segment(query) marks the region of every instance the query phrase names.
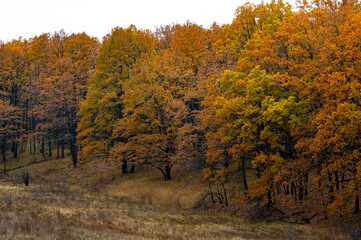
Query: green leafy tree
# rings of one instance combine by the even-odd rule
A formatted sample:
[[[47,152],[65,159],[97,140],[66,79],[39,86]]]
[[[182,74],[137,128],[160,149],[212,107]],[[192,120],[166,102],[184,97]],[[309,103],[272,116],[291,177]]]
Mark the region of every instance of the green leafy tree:
[[[257,67],[248,76],[236,72],[226,71],[214,85],[210,87],[209,92],[204,102],[205,108],[205,116],[204,123],[209,131],[206,135],[208,142],[207,166],[204,170],[204,177],[223,186],[225,198],[227,197],[224,185],[229,178],[230,172],[236,169],[240,169],[243,182],[244,195],[251,198],[260,201],[268,196],[268,207],[272,202],[270,194],[277,186],[276,178],[285,162],[293,156],[295,143],[291,135],[291,126],[299,122],[302,111],[301,105],[294,96],[290,96],[276,82],[277,76],[271,77]],[[246,167],[250,167],[255,171],[257,178],[248,184]]]

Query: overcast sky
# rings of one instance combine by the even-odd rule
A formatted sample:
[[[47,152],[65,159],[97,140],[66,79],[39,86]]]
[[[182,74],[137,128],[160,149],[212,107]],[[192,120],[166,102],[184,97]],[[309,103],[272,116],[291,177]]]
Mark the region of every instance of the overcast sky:
[[[208,28],[214,22],[221,23],[231,23],[235,11],[237,7],[249,1],[260,3],[262,0],[150,0],[0,0],[0,40],[7,41],[21,37],[28,38],[48,32],[53,33],[62,29],[69,33],[85,32],[90,35],[100,38],[110,32],[112,28],[117,26],[124,27],[134,24],[138,28],[154,30],[156,26],[159,26],[174,23],[184,23],[189,20]]]

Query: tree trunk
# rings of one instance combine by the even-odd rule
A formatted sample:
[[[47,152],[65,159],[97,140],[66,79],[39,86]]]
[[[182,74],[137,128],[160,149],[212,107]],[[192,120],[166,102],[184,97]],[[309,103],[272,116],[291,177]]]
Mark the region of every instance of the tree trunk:
[[[305,199],[307,199],[308,193],[308,175],[306,172],[305,177],[305,190],[304,188],[305,192],[304,193]]]
[[[225,206],[228,206],[228,200],[226,188],[225,189],[224,183],[221,183],[222,189],[223,187],[223,193],[224,191],[223,195],[224,193]]]
[[[51,157],[52,157],[52,142],[50,136],[48,139],[48,151],[49,149],[48,156]]]
[[[13,157],[16,158],[18,158],[18,143],[15,141],[13,141],[12,146]]]
[[[168,164],[165,168],[165,179],[166,181],[171,180],[171,168]]]
[[[360,211],[360,204],[359,196],[360,194],[359,189],[358,187],[359,185],[356,179],[355,188],[356,189],[354,189],[356,193],[355,202],[355,213],[359,213]],[[355,179],[357,175],[357,168],[355,168]]]
[[[34,135],[33,140],[33,154],[37,153],[36,152],[36,139]]]
[[[41,140],[40,153],[44,154],[45,152],[45,142],[43,137]]]
[[[23,141],[21,142],[21,146],[20,153],[22,154],[26,151],[27,141]]]
[[[132,163],[131,168],[129,172],[130,173],[134,173],[135,171],[135,165],[133,164]]]
[[[276,192],[274,189],[273,192],[273,203],[276,204]],[[277,195],[279,195],[279,188],[277,187]]]
[[[61,159],[65,158],[64,157],[64,152],[65,144],[63,139],[61,142]]]
[[[169,165],[166,165],[164,170],[160,167],[155,167],[159,170],[160,170],[163,176],[166,181],[171,180],[171,174],[170,176],[171,168]]]
[[[45,151],[45,141],[43,136],[41,139],[41,143],[40,152],[42,155],[44,159],[45,160],[46,160]]]
[[[122,172],[123,174],[127,174],[128,172],[127,161],[125,160],[123,160],[122,167]]]
[[[60,155],[60,145],[58,141],[57,144],[57,155],[56,159],[59,159]]]
[[[357,193],[355,200],[355,213],[359,213],[360,211],[360,205],[359,198],[359,194]]]
[[[6,156],[3,152],[3,157],[4,171],[4,175],[6,175],[6,170],[7,172],[6,165]]]
[[[294,181],[292,181],[291,186],[291,195],[294,195],[294,200],[297,201],[297,196],[296,185]]]
[[[244,189],[244,195],[247,196],[248,187],[246,174],[245,159],[246,158],[242,158],[242,174]]]
[[[209,180],[209,192],[211,196],[211,199],[214,205],[215,202],[213,192],[211,188],[211,183]]]
[[[304,189],[301,184],[299,187],[299,200],[302,201],[303,199],[303,191]]]
[[[301,175],[299,183],[299,188],[298,186],[299,192],[298,196],[299,194],[299,200],[302,201],[303,199],[304,190],[303,185],[303,180],[302,175]]]
[[[77,165],[77,147],[73,142],[71,145],[71,152],[73,165],[74,169]]]
[[[334,200],[334,193],[333,195],[334,191],[334,188],[332,184],[333,184],[332,181],[332,177],[331,173],[328,173],[329,183],[330,187],[329,185],[329,191],[330,199],[333,200]]]
[[[339,182],[338,171],[336,171],[335,174],[336,188],[337,192],[339,189]]]
[[[4,175],[6,175],[6,170],[7,172],[6,167],[6,140],[3,140],[2,143],[2,149],[1,149],[4,167]]]

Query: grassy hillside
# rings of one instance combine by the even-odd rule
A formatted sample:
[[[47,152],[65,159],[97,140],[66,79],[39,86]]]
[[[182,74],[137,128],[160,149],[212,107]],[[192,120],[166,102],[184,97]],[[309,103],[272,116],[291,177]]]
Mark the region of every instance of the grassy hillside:
[[[175,172],[175,178],[171,181],[163,181],[159,173],[143,167],[137,169],[137,173],[130,175],[122,175],[116,163],[103,160],[98,160],[80,165],[75,169],[71,167],[71,158],[66,158],[61,160],[53,159],[9,172],[7,176],[1,175],[0,184],[0,239],[7,239],[184,239],[349,239],[349,237],[336,233],[334,228],[330,231],[321,226],[302,225],[274,222],[253,222],[239,216],[234,216],[220,209],[196,210],[192,208],[206,190],[207,185],[202,179],[200,172],[193,172],[185,175]],[[20,161],[12,160],[9,164],[9,168],[37,160],[40,156],[26,156]],[[21,176],[24,171],[30,172],[30,184],[27,188],[21,181]]]

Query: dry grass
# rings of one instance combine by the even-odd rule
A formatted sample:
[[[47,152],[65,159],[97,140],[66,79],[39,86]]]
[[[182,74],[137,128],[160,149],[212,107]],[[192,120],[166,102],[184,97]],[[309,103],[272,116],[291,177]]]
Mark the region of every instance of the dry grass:
[[[184,177],[180,177],[170,182],[167,182],[161,179],[157,178],[156,172],[149,172],[146,174],[142,173],[137,175],[132,176],[120,177],[103,188],[102,192],[111,196],[128,199],[136,203],[147,204],[171,208],[182,209],[189,209],[195,206],[198,200],[199,200],[206,190],[206,185],[202,179],[201,174],[196,172],[190,174]]]
[[[276,223],[267,224],[263,223],[253,223],[237,218],[218,213],[208,213],[204,211],[199,212],[188,210],[174,210],[158,207],[151,204],[139,204],[127,199],[106,195],[68,189],[66,186],[57,184],[33,185],[27,188],[22,186],[14,186],[2,184],[0,188],[0,239],[141,239],[319,239],[319,233],[315,232],[308,226],[291,225]]]
[[[20,176],[24,169],[19,169],[0,179],[0,239],[155,239],[353,239],[340,235],[334,227],[331,232],[326,229],[307,225],[297,225],[282,223],[253,222],[214,210],[210,211],[197,211],[192,208],[206,189],[207,185],[203,180],[200,172],[195,172],[185,175],[175,172],[173,181],[164,182],[159,173],[150,169],[137,169],[137,173],[129,175],[121,175],[116,163],[99,160],[84,164],[75,169],[71,167],[71,158],[60,160],[53,159],[49,161],[31,166],[26,169],[30,174],[30,186],[26,187],[21,183]],[[36,155],[28,158],[30,162]],[[13,161],[13,165],[19,164]]]

